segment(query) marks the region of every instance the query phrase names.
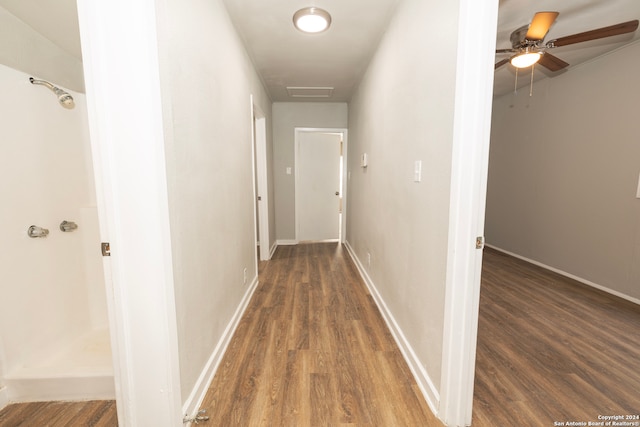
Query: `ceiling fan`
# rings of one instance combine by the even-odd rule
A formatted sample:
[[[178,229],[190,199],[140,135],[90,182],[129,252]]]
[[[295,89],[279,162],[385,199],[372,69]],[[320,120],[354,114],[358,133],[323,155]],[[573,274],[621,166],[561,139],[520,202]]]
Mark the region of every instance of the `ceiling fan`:
[[[629,33],[634,32],[638,27],[640,21],[634,20],[554,39],[545,43],[544,39],[550,28],[558,17],[559,12],[536,12],[530,24],[519,28],[512,32],[510,38],[512,45],[512,49],[497,49],[496,54],[513,54],[509,57],[494,64],[496,69],[510,62],[515,68],[525,68],[537,63],[552,71],[559,71],[570,65],[561,59],[549,53],[548,50],[558,47]]]

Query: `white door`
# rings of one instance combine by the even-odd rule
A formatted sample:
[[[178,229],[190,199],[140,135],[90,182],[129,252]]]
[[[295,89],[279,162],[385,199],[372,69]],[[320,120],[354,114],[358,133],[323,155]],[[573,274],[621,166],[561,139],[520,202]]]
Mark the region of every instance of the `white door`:
[[[269,231],[269,209],[268,186],[266,136],[266,119],[260,108],[253,103],[253,96],[251,97],[253,116],[253,123],[254,175],[255,181],[254,194],[256,206],[256,234],[259,245],[259,260],[265,261],[270,259],[271,249]]]
[[[341,174],[341,150],[342,134],[338,133],[306,132],[299,132],[297,140],[297,162],[296,166],[297,178],[296,190],[297,220],[298,224],[297,241],[311,241],[338,240],[340,236]]]

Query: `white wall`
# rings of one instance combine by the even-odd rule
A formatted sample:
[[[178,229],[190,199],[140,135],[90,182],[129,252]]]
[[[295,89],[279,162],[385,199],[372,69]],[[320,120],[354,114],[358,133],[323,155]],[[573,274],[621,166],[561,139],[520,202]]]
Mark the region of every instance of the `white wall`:
[[[388,309],[415,355],[429,385],[433,404],[437,405],[442,366],[444,311],[448,239],[448,227],[455,91],[458,12],[457,3],[416,0],[404,0],[400,6],[349,107],[349,162],[347,240]],[[414,183],[414,161],[422,160],[422,182]],[[359,167],[362,153],[368,153],[369,166],[365,169]]]
[[[0,6],[0,63],[10,67],[30,74],[37,78],[54,81],[59,86],[65,87],[75,91],[84,92],[84,83],[82,61],[63,50]]]
[[[52,347],[57,347],[96,327],[104,327],[107,323],[102,271],[88,271],[87,262],[101,269],[99,242],[97,238],[97,216],[84,95],[71,92],[77,104],[73,110],[62,109],[53,93],[46,87],[31,85],[29,75],[0,65],[0,90],[9,102],[0,103],[1,128],[0,185],[0,224],[4,224],[0,254],[0,365],[6,374],[48,353]],[[26,236],[29,225],[38,225],[50,230],[48,238],[33,239]],[[75,232],[63,233],[58,229],[62,220],[76,221],[79,227]]]
[[[252,126],[250,95],[265,114],[267,123],[271,121],[271,104],[221,1],[199,0],[186,3],[179,0],[165,1],[159,21],[161,73],[163,91],[166,158],[179,349],[182,402],[186,401],[195,387],[202,387],[202,376],[217,346],[225,337],[225,332],[250,285],[257,278],[253,167],[251,134]],[[248,283],[243,283],[243,270],[247,269]]]
[[[640,88],[637,83],[637,70],[640,65],[640,44],[636,43],[602,58],[574,68],[559,76],[542,80],[534,85],[532,98],[527,91],[521,91],[518,96],[506,95],[494,101],[486,227],[486,235],[488,243],[640,301],[640,199],[635,199],[640,171],[640,145],[638,141],[638,103]]]
[[[290,167],[295,172],[295,127],[322,128],[346,128],[348,124],[347,103],[273,103],[273,175],[275,187],[275,212],[277,240],[282,241],[292,241],[296,239],[295,226],[295,174],[287,175],[286,168]]]

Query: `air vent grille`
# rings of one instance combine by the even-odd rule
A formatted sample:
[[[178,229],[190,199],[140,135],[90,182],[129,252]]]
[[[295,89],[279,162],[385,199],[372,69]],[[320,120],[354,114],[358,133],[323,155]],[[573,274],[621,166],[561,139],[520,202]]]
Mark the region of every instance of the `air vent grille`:
[[[296,98],[329,98],[332,96],[334,88],[332,87],[287,87],[287,90],[289,97]]]

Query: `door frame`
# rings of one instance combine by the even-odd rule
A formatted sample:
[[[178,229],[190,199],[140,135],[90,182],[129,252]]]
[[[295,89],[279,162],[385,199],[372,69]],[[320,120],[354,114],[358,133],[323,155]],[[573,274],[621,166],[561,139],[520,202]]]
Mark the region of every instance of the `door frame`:
[[[271,257],[271,251],[269,227],[269,200],[267,162],[267,141],[266,116],[259,106],[255,104],[253,96],[251,94],[252,130],[252,143],[254,183],[254,209],[257,213],[257,218],[253,219],[256,226],[256,241],[260,241],[259,252],[259,261],[268,261]]]
[[[460,0],[456,86],[453,137],[448,246],[447,276],[444,311],[443,349],[438,416],[447,426],[471,426],[474,387],[480,293],[484,239],[484,227],[492,108],[495,49],[498,9],[498,0],[479,2],[472,0]],[[480,50],[474,41],[479,39],[488,41]]]
[[[88,117],[98,205],[101,241],[111,243],[111,255],[104,259],[107,302],[113,361],[118,424],[122,426],[149,425],[160,427],[182,425],[183,419],[175,296],[165,152],[165,141],[171,135],[164,126],[171,121],[162,99],[157,27],[158,3],[150,0],[132,3],[128,0],[101,2],[78,0],[78,18],[82,48]],[[125,95],[133,102],[122,102]],[[153,325],[152,338],[149,332]]]
[[[300,242],[299,235],[299,231],[300,225],[299,221],[301,208],[299,204],[300,197],[299,172],[299,155],[300,133],[337,133],[342,134],[342,159],[341,163],[342,177],[341,181],[342,193],[342,214],[339,233],[339,243],[344,243],[346,235],[347,194],[347,167],[348,161],[347,157],[348,153],[348,129],[344,128],[318,128],[296,127],[294,139],[295,178],[295,232],[296,242]]]

